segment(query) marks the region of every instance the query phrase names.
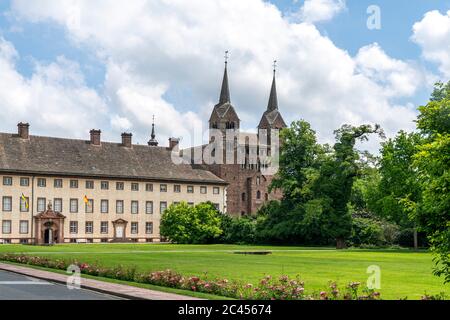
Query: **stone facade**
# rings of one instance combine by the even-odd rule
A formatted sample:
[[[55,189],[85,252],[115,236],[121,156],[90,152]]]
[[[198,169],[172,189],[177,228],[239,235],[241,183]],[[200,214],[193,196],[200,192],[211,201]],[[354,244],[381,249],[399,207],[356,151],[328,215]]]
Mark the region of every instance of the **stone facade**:
[[[278,108],[278,101],[276,87],[275,70],[267,109],[263,114],[257,130],[266,131],[267,143],[258,146],[259,138],[258,134],[240,132],[240,120],[237,112],[231,103],[228,79],[228,72],[226,63],[219,102],[213,109],[209,122],[210,132],[220,132],[224,140],[219,146],[223,151],[223,160],[221,164],[212,164],[204,165],[205,168],[224,180],[229,184],[227,195],[227,213],[236,216],[253,215],[267,201],[282,199],[282,193],[278,190],[269,193],[269,187],[273,179],[273,175],[265,175],[259,155],[271,155],[272,151],[272,144],[271,137],[273,131],[286,128],[286,124]],[[234,164],[227,162],[227,152],[233,154]],[[210,145],[216,141],[216,134],[210,133]],[[238,161],[240,152],[245,153],[242,157],[246,161]],[[227,134],[235,135],[236,139],[226,139]],[[226,145],[232,142],[232,146]],[[258,155],[253,157],[250,155]]]
[[[177,145],[177,139],[171,139],[167,147],[158,147],[154,136],[148,146],[132,145],[132,134],[123,134],[121,143],[102,142],[100,130],[92,130],[90,140],[78,140],[43,137],[29,135],[29,125],[20,123],[18,127],[18,134],[0,133],[0,243],[28,243],[45,244],[78,242],[160,242],[159,230],[161,214],[172,204],[183,202],[193,205],[210,201],[221,211],[226,211],[226,193],[227,183],[209,171],[188,165],[178,165],[171,162],[172,149]]]

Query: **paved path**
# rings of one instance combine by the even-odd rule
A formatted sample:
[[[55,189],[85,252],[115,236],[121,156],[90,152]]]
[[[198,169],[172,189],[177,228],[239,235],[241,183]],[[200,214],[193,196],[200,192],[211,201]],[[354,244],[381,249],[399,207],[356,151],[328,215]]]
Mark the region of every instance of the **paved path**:
[[[116,300],[120,298],[84,289],[78,290],[69,290],[65,285],[50,282],[14,273],[4,271],[0,271],[0,300]]]
[[[27,282],[31,280],[22,280],[27,277],[33,277],[34,281],[38,279],[54,283],[46,285],[42,284],[38,285],[28,284],[28,286],[32,286],[33,290],[38,290],[35,292],[45,292],[49,293],[55,289],[60,290],[62,287],[68,291],[74,292],[78,291],[86,293],[90,291],[84,290],[68,290],[65,285],[67,280],[66,275],[25,267],[15,265],[0,263],[0,300],[3,297],[4,287],[14,294],[14,290],[17,290],[18,285],[11,287],[7,279],[13,275],[17,277],[21,276],[19,280]],[[82,288],[129,299],[154,300],[199,300],[201,299],[175,294],[162,292],[141,288],[119,284],[117,284],[90,279],[82,278],[81,283]],[[98,298],[92,298],[96,300],[105,295],[99,295],[97,292]],[[40,299],[45,299],[45,296],[41,296]],[[57,296],[56,291],[52,296]],[[6,280],[2,280],[3,274]],[[1,281],[6,281],[3,285]],[[76,297],[71,299],[77,299]],[[26,286],[26,284],[21,285]]]

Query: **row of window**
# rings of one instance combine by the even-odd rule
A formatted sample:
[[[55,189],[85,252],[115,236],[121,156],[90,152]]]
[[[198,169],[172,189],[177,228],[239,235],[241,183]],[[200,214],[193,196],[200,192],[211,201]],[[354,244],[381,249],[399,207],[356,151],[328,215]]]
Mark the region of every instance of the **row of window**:
[[[2,220],[2,234],[12,234],[12,220]],[[19,221],[19,230],[20,234],[29,234],[29,221]],[[94,234],[94,221],[89,221],[85,223],[85,234]],[[109,234],[109,222],[105,221],[100,223],[100,232],[103,234]],[[78,234],[78,221],[70,221],[70,234]],[[139,234],[139,222],[132,222],[130,226],[131,226],[131,234]],[[153,234],[153,222],[146,222],[145,226],[145,230],[146,234]]]
[[[3,212],[12,212],[12,197],[6,196],[2,198],[2,208]],[[70,213],[79,213],[79,199],[69,199],[69,209]],[[53,201],[53,211],[63,213],[63,199],[59,198],[55,198]],[[100,212],[107,215],[110,211],[110,200],[100,200]],[[29,212],[29,198],[20,197],[20,212]],[[125,210],[125,204],[124,200],[116,200],[115,210],[116,214],[124,214]],[[46,209],[47,198],[37,198],[37,212],[44,212]],[[85,213],[94,213],[95,203],[93,199],[89,199],[87,203],[85,203]],[[140,210],[139,201],[131,201],[130,210],[131,214],[139,214]],[[154,201],[145,201],[145,214],[154,214]],[[161,214],[164,213],[168,206],[168,202],[161,201],[159,206]],[[219,211],[220,207],[219,204],[214,204]],[[189,205],[193,206],[195,204],[190,201]],[[174,202],[175,206],[180,202]]]
[[[3,186],[13,186],[13,177],[3,177]],[[110,181],[100,181],[100,190],[110,190]],[[47,187],[47,179],[43,178],[38,178],[37,183],[38,187]],[[63,179],[54,179],[53,182],[54,184],[54,188],[63,188]],[[89,180],[85,182],[85,189],[95,189],[95,181]],[[20,186],[27,187],[30,185],[30,179],[22,177],[20,180]],[[79,180],[70,180],[70,188],[75,189],[79,188]],[[116,182],[116,190],[122,191],[125,190],[125,182]],[[148,192],[153,192],[154,189],[154,185],[150,183],[145,183],[145,190]],[[131,191],[140,191],[140,183],[131,183]],[[181,185],[174,185],[172,190],[176,193],[181,193],[182,188]],[[160,184],[160,192],[168,192],[168,184]],[[200,186],[200,194],[208,194],[208,186]],[[192,186],[187,186],[187,193],[194,193],[196,187]],[[220,194],[220,187],[213,187],[213,194],[217,195]]]
[[[70,234],[78,234],[79,232],[79,225],[78,221],[71,221],[69,226]],[[94,222],[92,221],[89,221],[85,222],[85,233],[88,234],[93,234],[94,232]],[[109,232],[109,222],[105,221],[101,222],[100,223],[100,233],[103,234],[108,234]],[[137,222],[131,222],[130,226],[131,228],[131,234],[138,234],[139,232],[139,223]],[[148,234],[153,234],[154,230],[153,226],[153,222],[146,222],[145,225],[145,233]]]
[[[2,223],[2,233],[5,234],[11,234],[12,232],[12,221],[10,220],[3,220]],[[20,234],[28,234],[29,232],[29,221],[20,221],[19,224],[19,230]]]

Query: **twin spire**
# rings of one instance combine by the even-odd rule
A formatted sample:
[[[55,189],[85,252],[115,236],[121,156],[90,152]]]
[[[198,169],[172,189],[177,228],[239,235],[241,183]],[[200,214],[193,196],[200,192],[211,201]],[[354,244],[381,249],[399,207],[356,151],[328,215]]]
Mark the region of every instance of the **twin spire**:
[[[273,76],[273,80],[270,95],[269,99],[268,106],[267,110],[270,111],[278,110],[278,101],[277,97],[276,80],[276,66],[277,62],[275,59],[274,63]]]
[[[231,103],[229,86],[228,81],[228,74],[227,70],[228,60],[228,51],[226,51],[225,54],[225,67],[224,74],[221,91],[219,102],[219,106],[220,105],[227,103]]]
[[[227,103],[231,103],[229,86],[228,79],[228,69],[227,71],[228,63],[229,53],[227,50],[225,53],[225,68],[224,73],[219,102],[219,106]],[[278,110],[278,102],[276,84],[276,72],[277,62],[275,59],[273,67],[274,67],[273,72],[273,80],[269,100],[267,110],[270,111]]]

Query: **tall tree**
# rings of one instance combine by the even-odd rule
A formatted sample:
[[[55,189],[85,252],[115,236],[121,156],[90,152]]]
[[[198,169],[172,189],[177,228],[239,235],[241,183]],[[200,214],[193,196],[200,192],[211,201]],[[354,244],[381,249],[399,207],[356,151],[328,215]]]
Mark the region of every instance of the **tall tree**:
[[[339,250],[345,248],[345,242],[351,233],[351,214],[348,207],[350,200],[354,181],[356,177],[360,175],[360,168],[358,164],[359,154],[355,148],[356,141],[368,141],[368,136],[375,133],[383,136],[383,132],[378,124],[374,127],[367,125],[363,125],[358,127],[354,127],[349,125],[345,125],[340,129],[335,131],[337,143],[333,146],[333,152],[328,153],[321,163],[319,177],[315,182],[315,194],[316,198],[320,198],[327,214],[327,228],[329,235],[336,240],[336,246]]]
[[[418,168],[420,181],[423,189],[421,209],[417,211],[417,218],[421,228],[428,234],[432,249],[436,255],[436,263],[435,274],[444,277],[446,283],[450,282],[450,82],[445,85],[437,84],[431,100],[427,105],[419,108],[420,114],[418,118],[417,125],[425,140],[415,157],[415,164]]]
[[[414,228],[414,244],[416,249],[418,246],[417,233],[415,220],[416,212],[420,206],[410,204],[417,204],[421,201],[422,187],[419,181],[417,168],[413,164],[413,158],[417,151],[422,139],[418,133],[407,133],[401,130],[396,137],[382,144],[380,166],[379,171],[381,175],[381,179],[378,188],[378,194],[379,198],[373,206],[375,211],[386,220],[393,222],[403,228]]]
[[[280,134],[280,138],[282,145],[279,162],[280,166],[279,171],[272,183],[271,189],[282,189],[285,201],[296,204],[305,202],[309,199],[311,195],[307,187],[311,176],[318,167],[318,161],[317,163],[318,154],[322,152],[321,146],[317,143],[316,132],[312,130],[310,124],[305,121],[298,121],[292,123],[291,127],[282,130]]]

